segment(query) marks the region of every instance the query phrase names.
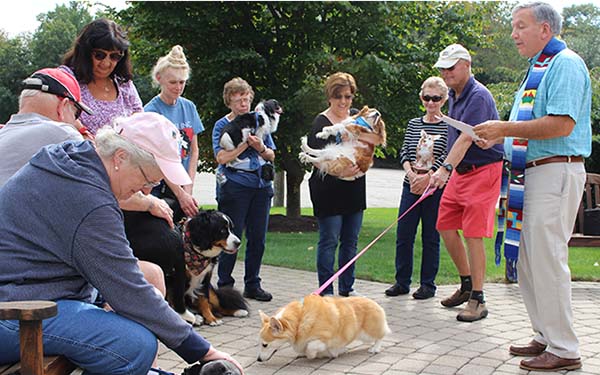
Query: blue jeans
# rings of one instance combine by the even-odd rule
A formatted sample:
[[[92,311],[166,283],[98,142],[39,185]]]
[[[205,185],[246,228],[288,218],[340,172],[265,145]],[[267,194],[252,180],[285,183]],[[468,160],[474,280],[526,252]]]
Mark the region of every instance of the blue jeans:
[[[62,300],[57,302],[59,312],[56,316],[43,321],[43,336],[44,354],[49,355],[63,354],[72,362],[85,370],[84,374],[117,374],[144,375],[148,372],[157,353],[157,339],[152,332],[135,322],[113,312],[108,312],[93,305],[79,301],[69,300]],[[0,364],[12,363],[19,361],[19,321],[7,320],[0,320]]]
[[[422,256],[420,278],[420,284],[436,290],[435,279],[439,268],[440,246],[440,239],[439,232],[435,229],[438,215],[438,209],[443,190],[439,189],[416,206],[398,222],[396,238],[396,256],[395,260],[396,272],[395,278],[397,283],[408,290],[410,287],[413,268],[414,243],[419,222],[421,222],[422,246]],[[398,217],[414,204],[421,196],[410,192],[410,185],[405,183],[403,188]]]
[[[362,224],[363,210],[355,213],[343,215],[337,215],[318,218],[319,232],[319,238],[316,264],[317,268],[319,285],[323,285],[334,273],[334,267],[335,253],[339,243],[338,270],[356,255],[358,238]],[[355,264],[351,264],[340,276],[338,282],[338,288],[340,293],[348,293],[352,291],[355,278],[354,274]],[[329,285],[323,292],[323,294],[333,294],[333,286]]]
[[[230,217],[234,225],[233,232],[241,239],[245,229],[246,243],[245,266],[244,281],[247,290],[254,290],[260,287],[261,280],[259,274],[265,247],[267,229],[273,191],[271,186],[260,188],[249,188],[230,180],[219,187],[218,209]],[[238,254],[228,254],[222,253],[219,258],[218,273],[218,286],[232,286],[236,280],[231,276]]]

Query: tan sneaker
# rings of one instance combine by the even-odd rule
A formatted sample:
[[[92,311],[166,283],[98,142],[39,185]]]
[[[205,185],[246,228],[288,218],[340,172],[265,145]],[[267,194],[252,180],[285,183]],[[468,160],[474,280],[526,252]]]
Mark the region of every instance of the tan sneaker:
[[[484,318],[488,315],[488,311],[484,303],[479,303],[479,301],[475,299],[469,299],[467,306],[457,315],[457,320],[465,322],[473,322]]]
[[[467,291],[461,292],[461,290],[457,289],[451,296],[441,301],[441,304],[446,307],[454,307],[463,304],[463,303],[468,301],[471,293],[471,291]]]

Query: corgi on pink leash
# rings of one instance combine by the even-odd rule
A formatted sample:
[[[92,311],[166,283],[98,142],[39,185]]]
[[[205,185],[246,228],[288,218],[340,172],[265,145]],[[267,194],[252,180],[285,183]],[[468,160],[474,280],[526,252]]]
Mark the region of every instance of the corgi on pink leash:
[[[258,361],[266,361],[271,358],[276,351],[285,344],[290,344],[297,353],[311,359],[325,357],[330,357],[334,358],[346,351],[347,346],[356,340],[373,344],[369,350],[370,353],[380,353],[383,337],[391,332],[388,326],[385,312],[382,307],[372,300],[365,297],[324,297],[317,295],[308,295],[302,300],[292,302],[277,311],[274,316],[268,316],[259,310],[262,323],[260,334]]]

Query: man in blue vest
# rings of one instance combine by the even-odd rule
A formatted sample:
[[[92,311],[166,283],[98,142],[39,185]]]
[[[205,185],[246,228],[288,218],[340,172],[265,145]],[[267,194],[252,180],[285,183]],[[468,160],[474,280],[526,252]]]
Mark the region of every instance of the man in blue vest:
[[[512,37],[520,54],[528,58],[530,63],[528,74],[516,96],[509,121],[488,121],[475,127],[475,134],[491,143],[505,142],[507,160],[512,160],[513,167],[522,160],[524,172],[524,184],[514,192],[522,195],[522,223],[520,237],[517,268],[520,288],[535,335],[530,343],[524,346],[510,346],[510,354],[535,357],[520,362],[521,368],[534,371],[554,371],[581,368],[578,340],[574,332],[571,302],[571,279],[568,264],[568,244],[584,188],[586,177],[583,159],[591,154],[591,89],[589,73],[583,60],[556,37],[561,31],[561,16],[548,4],[538,2],[515,6],[512,15]],[[509,188],[509,200],[513,193]]]

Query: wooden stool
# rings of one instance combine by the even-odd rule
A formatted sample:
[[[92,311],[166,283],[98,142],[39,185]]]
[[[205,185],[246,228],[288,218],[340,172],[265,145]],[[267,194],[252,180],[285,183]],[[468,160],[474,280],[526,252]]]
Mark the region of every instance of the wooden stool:
[[[0,320],[19,320],[20,346],[20,363],[7,367],[0,366],[0,374],[6,374],[19,373],[23,375],[63,375],[68,374],[77,367],[71,363],[63,356],[44,357],[43,352],[42,329],[42,320],[48,318],[55,316],[57,313],[57,306],[55,302],[49,301],[18,301],[16,302],[0,302]]]

